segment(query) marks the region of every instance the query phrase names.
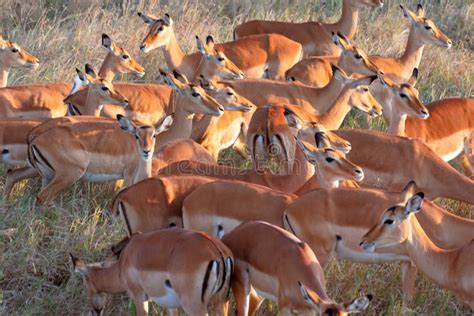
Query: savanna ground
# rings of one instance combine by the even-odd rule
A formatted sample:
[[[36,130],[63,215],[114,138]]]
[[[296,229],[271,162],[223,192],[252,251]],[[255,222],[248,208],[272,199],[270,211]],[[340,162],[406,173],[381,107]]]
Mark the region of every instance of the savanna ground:
[[[145,55],[139,54],[138,46],[146,32],[146,26],[136,15],[137,11],[149,12],[159,16],[168,12],[174,20],[178,41],[187,52],[195,50],[193,36],[212,34],[219,41],[231,40],[233,27],[239,23],[253,18],[292,21],[320,20],[333,21],[339,16],[341,0],[310,0],[212,1],[68,0],[40,0],[34,1],[0,0],[0,34],[7,38],[14,40],[40,58],[42,64],[38,70],[14,70],[9,84],[52,82],[72,79],[74,68],[89,62],[98,66],[105,53],[100,47],[100,35],[104,32],[126,48],[148,71],[143,81],[152,82],[158,77],[158,67],[165,67],[161,52],[157,50]],[[41,212],[32,211],[35,195],[39,189],[38,181],[28,181],[16,188],[10,202],[2,200],[0,211],[0,313],[11,315],[47,314],[51,315],[80,314],[87,312],[88,304],[80,277],[72,272],[67,252],[73,252],[90,262],[104,259],[111,245],[125,235],[122,223],[115,221],[107,215],[113,193],[113,185],[95,185],[80,183],[63,193],[55,203]],[[474,44],[472,35],[474,30],[473,2],[464,0],[431,0],[423,1],[427,14],[455,43],[451,50],[430,46],[425,48],[418,85],[421,97],[425,102],[451,96],[473,97]],[[326,271],[328,289],[334,298],[340,301],[356,296],[361,290],[375,295],[366,315],[402,314],[399,264],[363,265],[333,261]],[[408,27],[398,7],[399,1],[413,10],[418,1],[401,1],[387,0],[384,9],[363,10],[355,43],[372,53],[394,56],[403,51]],[[407,311],[420,315],[465,315],[469,312],[448,292],[441,289],[423,276],[418,276],[416,301]],[[109,314],[125,314],[134,312],[133,304],[125,297],[117,297],[110,303]],[[468,205],[440,199],[439,203],[454,213],[473,218]],[[260,315],[277,314],[276,306],[268,303],[259,310]],[[346,120],[345,127],[357,127],[359,123],[357,117],[352,115]],[[374,130],[385,128],[381,118],[372,122]],[[153,304],[152,314],[162,314],[161,310]],[[1,170],[0,186],[3,186],[5,170]],[[137,80],[123,75],[122,80]],[[226,157],[235,157],[231,152],[225,152]]]

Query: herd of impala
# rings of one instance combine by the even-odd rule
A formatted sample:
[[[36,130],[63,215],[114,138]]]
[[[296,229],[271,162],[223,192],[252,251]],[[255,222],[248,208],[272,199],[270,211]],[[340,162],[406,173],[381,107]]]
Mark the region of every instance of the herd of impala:
[[[147,314],[149,300],[157,303],[176,316],[180,306],[188,315],[227,314],[230,290],[235,298],[237,315],[252,315],[264,299],[275,300],[282,315],[318,312],[322,315],[342,315],[364,311],[373,296],[364,295],[346,303],[337,303],[327,295],[323,269],[333,256],[362,263],[402,262],[402,289],[406,303],[414,298],[417,269],[474,309],[474,221],[454,215],[428,200],[444,196],[474,205],[474,181],[470,179],[474,165],[474,101],[468,98],[449,98],[423,105],[415,85],[425,44],[451,48],[452,42],[426,15],[420,4],[414,12],[399,6],[410,30],[405,50],[399,58],[369,55],[351,41],[357,31],[358,13],[364,7],[382,7],[384,0],[343,0],[341,19],[332,25],[318,22],[296,23],[256,20],[236,26],[233,41],[219,44],[210,36],[203,40],[196,36],[197,53],[184,54],[175,36],[173,19],[168,14],[158,17],[138,12],[149,31],[138,47],[144,54],[160,47],[170,72],[160,70],[159,83],[141,84],[113,81],[115,75],[123,73],[145,74],[145,69],[105,33],[101,45],[108,51],[98,72],[89,64],[77,71],[73,84],[64,83],[6,86],[11,67],[39,67],[39,60],[15,43],[0,38],[0,110],[0,161],[9,167],[4,194],[8,197],[17,181],[37,176],[42,180],[42,189],[36,196],[38,204],[52,203],[65,188],[80,180],[92,182],[124,180],[113,201],[111,213],[122,218],[129,236],[114,246],[108,260],[90,265],[71,254],[74,269],[82,275],[94,315],[102,314],[106,305],[106,294],[127,293],[134,301],[138,316]],[[353,107],[371,116],[383,115],[388,125],[387,133],[358,129],[338,130]],[[245,170],[216,162],[220,151],[229,147],[253,161],[254,169]],[[461,174],[447,163],[459,158],[466,175]]]

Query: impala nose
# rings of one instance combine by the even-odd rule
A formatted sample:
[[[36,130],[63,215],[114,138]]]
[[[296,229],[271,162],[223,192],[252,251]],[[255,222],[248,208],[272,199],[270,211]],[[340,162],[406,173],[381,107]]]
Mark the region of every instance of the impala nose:
[[[144,53],[145,53],[146,49],[146,48],[145,44],[142,43],[139,47],[140,51]]]
[[[452,46],[452,40],[448,39],[447,42],[447,48],[451,48]]]
[[[127,107],[129,104],[129,100],[128,99],[124,99],[124,102]]]

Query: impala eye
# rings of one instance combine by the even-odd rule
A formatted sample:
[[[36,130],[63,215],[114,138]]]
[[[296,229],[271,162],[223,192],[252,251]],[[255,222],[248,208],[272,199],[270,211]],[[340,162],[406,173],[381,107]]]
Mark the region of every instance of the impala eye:
[[[127,55],[124,55],[121,57],[125,60],[131,58]]]
[[[163,26],[161,26],[158,28],[158,32],[160,32],[164,30]]]
[[[400,93],[400,97],[405,98],[409,99],[408,98],[408,96],[404,93]]]
[[[192,95],[194,97],[198,97],[201,95],[199,93],[195,92],[193,92]]]
[[[363,89],[364,92],[369,92],[369,88],[365,87]]]
[[[102,91],[109,91],[109,88],[104,86],[104,87],[101,88]]]
[[[362,56],[358,53],[357,53],[353,56],[357,59],[362,59]]]
[[[231,96],[235,94],[231,91],[230,91],[226,93],[228,94],[227,95]]]
[[[154,133],[153,138],[156,138],[157,135],[155,134]]]
[[[390,219],[388,219],[384,221],[384,224],[391,225],[394,223],[394,220]]]
[[[134,135],[137,140],[139,139],[138,135]]]
[[[12,47],[11,52],[16,53],[19,51],[17,48],[13,48]]]
[[[326,160],[328,163],[333,163],[331,162],[335,161],[335,159],[330,157],[327,157]]]
[[[426,25],[428,26],[425,26],[426,31],[427,30],[431,30],[432,28],[433,27]]]
[[[220,62],[223,62],[225,59],[223,57],[219,57],[216,59]]]

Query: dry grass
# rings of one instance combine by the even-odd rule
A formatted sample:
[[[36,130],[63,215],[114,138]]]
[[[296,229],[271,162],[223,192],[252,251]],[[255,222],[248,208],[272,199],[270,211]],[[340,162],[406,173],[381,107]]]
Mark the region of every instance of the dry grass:
[[[299,21],[314,19],[334,20],[340,9],[341,0],[316,1],[292,0],[235,1],[225,0],[209,4],[203,1],[169,1],[103,0],[43,0],[16,5],[17,0],[2,0],[0,4],[0,33],[17,42],[38,56],[44,64],[37,70],[16,70],[11,77],[12,84],[68,80],[72,78],[74,68],[88,62],[98,65],[101,57],[105,54],[100,48],[100,33],[105,32],[125,47],[145,66],[147,73],[145,81],[154,81],[159,67],[165,66],[159,50],[145,56],[138,54],[138,44],[145,33],[145,26],[135,13],[140,10],[161,14],[169,12],[174,19],[179,40],[186,52],[194,49],[193,36],[212,34],[220,41],[231,40],[232,27],[244,20],[259,18]],[[0,313],[5,314],[76,314],[86,312],[86,299],[80,278],[72,273],[69,265],[67,253],[71,251],[91,261],[103,259],[110,245],[124,235],[122,224],[113,222],[106,213],[113,194],[111,185],[77,184],[63,194],[55,204],[42,212],[32,211],[33,199],[40,186],[33,180],[15,189],[12,203],[3,202],[0,211],[0,244],[2,249],[0,264]],[[423,101],[429,101],[448,96],[472,96],[474,57],[472,2],[463,0],[424,0],[428,16],[455,41],[454,47],[450,51],[435,47],[426,47],[418,85]],[[348,299],[362,290],[375,294],[376,298],[367,314],[398,314],[402,313],[399,264],[373,265],[361,265],[334,261],[326,271],[330,292],[339,300]],[[390,0],[383,10],[364,10],[356,42],[371,53],[395,55],[403,51],[407,26],[398,8],[398,2]],[[442,290],[420,275],[416,300],[411,311],[415,314],[461,315],[468,313],[449,292]],[[116,297],[111,305],[110,314],[125,314],[134,311],[133,306],[126,297]],[[466,206],[453,201],[439,200],[441,204],[455,213],[473,217]],[[261,315],[276,314],[276,306],[268,304],[260,311]],[[346,126],[358,126],[358,120],[352,116],[346,122]],[[415,8],[416,1],[400,1],[410,8]],[[380,120],[373,122],[374,128],[381,129],[385,125]],[[161,311],[154,305],[154,315]]]

